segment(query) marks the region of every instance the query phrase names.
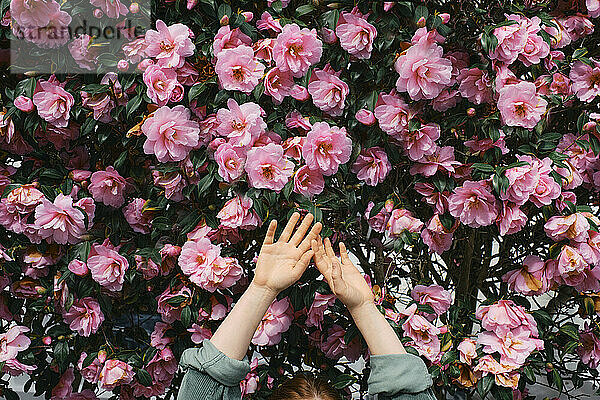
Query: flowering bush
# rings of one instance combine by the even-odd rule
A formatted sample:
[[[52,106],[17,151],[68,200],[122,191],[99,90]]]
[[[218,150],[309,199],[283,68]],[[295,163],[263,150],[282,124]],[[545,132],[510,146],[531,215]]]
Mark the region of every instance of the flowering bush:
[[[252,277],[253,263],[270,219],[284,220],[295,209],[313,212],[333,241],[343,239],[373,286],[379,307],[411,351],[426,358],[440,396],[462,391],[500,399],[527,398],[528,387],[538,382],[564,393],[600,378],[600,239],[598,214],[600,183],[600,50],[599,1],[402,1],[394,2],[312,1],[225,2],[188,0],[155,4],[155,28],[115,50],[82,36],[65,43],[79,67],[100,70],[116,65],[120,73],[53,75],[2,75],[0,127],[0,266],[0,362],[2,395],[14,399],[9,377],[28,374],[27,388],[51,398],[92,399],[105,389],[124,398],[173,397],[181,378],[176,365],[183,350],[210,337]],[[343,360],[369,359],[367,349],[342,304],[332,296],[315,268],[309,268],[299,284],[287,289],[269,309],[252,340],[252,369],[241,387],[247,398],[264,398],[273,386],[299,369],[316,369],[346,393],[365,393],[368,367],[362,372]],[[72,2],[3,0],[4,25],[54,26],[76,11]],[[92,5],[113,20],[137,11],[137,3],[91,1]]]

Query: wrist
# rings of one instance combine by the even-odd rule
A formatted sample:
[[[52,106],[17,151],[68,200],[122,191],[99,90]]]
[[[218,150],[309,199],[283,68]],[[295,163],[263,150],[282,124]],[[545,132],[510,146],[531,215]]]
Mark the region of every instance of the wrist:
[[[348,309],[353,318],[364,315],[365,314],[369,314],[374,312],[380,314],[380,313],[375,304],[374,301],[366,301],[352,307],[348,307]]]
[[[247,289],[247,292],[251,292],[255,296],[269,300],[269,298],[271,303],[276,298],[279,293],[280,292],[265,285],[258,284],[252,280]]]

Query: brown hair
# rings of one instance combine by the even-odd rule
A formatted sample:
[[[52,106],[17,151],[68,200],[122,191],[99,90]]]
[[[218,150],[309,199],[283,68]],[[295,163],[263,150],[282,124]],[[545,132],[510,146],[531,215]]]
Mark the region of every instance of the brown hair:
[[[273,392],[269,398],[269,400],[341,400],[341,398],[335,389],[325,380],[309,374],[302,373],[288,380],[282,384]]]

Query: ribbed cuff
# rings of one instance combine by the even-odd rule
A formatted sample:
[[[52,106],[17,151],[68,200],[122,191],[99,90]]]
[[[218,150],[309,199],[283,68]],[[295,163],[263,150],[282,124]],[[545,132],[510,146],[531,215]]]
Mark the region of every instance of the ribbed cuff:
[[[371,367],[371,371],[368,382],[369,393],[372,395],[380,393],[390,395],[394,395],[400,393],[417,393],[422,392],[432,386],[433,382],[425,364],[421,358],[415,355],[406,353],[408,354],[399,354],[371,355],[370,359]]]
[[[250,371],[249,361],[246,356],[240,361],[228,357],[214,346],[214,344],[208,339],[202,340],[202,346],[198,348],[194,348],[186,349],[183,353],[179,364],[184,368],[191,367],[202,372],[204,372],[223,385],[228,386],[236,386]]]

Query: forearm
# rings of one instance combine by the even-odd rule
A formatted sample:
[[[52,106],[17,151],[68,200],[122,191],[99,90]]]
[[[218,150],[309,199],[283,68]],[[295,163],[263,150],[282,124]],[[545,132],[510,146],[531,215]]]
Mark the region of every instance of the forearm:
[[[219,350],[229,357],[234,359],[241,360],[246,355],[249,345],[256,330],[266,311],[276,297],[276,293],[269,290],[258,287],[251,283],[247,289],[221,324],[210,340],[215,346]]]
[[[372,355],[395,354],[404,354],[406,352],[401,342],[393,329],[382,314],[378,310],[374,303],[368,303],[350,310],[351,315],[367,344]]]

